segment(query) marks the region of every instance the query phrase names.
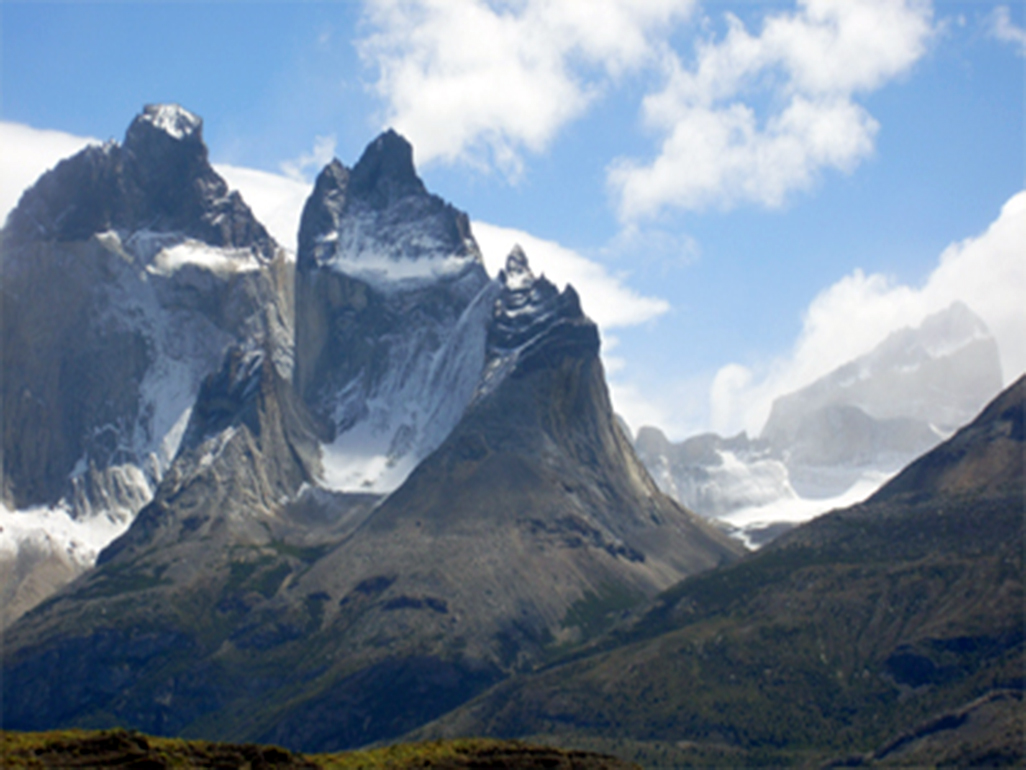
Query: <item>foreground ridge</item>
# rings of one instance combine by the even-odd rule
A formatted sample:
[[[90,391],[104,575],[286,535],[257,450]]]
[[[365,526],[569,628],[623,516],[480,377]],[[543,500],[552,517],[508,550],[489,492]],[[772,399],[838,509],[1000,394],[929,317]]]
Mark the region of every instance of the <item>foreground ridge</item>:
[[[488,739],[469,739],[411,744],[400,744],[378,749],[334,754],[304,755],[273,746],[151,737],[135,731],[116,729],[100,731],[69,730],[40,733],[0,732],[0,752],[5,768],[62,768],[116,766],[159,768],[185,767],[198,768],[250,767],[254,770],[310,770],[381,769],[396,770],[431,768],[457,770],[461,768],[573,770],[629,770],[637,766],[611,756],[592,752]]]

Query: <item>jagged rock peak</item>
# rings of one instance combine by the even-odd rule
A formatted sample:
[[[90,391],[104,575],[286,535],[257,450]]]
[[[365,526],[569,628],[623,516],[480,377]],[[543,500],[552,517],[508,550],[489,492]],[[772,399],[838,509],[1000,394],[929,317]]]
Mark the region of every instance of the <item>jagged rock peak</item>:
[[[503,286],[512,291],[520,290],[533,284],[535,280],[526,255],[520,245],[516,243],[507,258],[505,268],[500,271],[499,279]]]
[[[144,106],[143,112],[138,115],[130,126],[126,135],[126,145],[147,130],[157,130],[178,141],[189,141],[202,143],[202,119],[177,104],[149,104]]]
[[[598,337],[594,324],[582,312],[578,295],[569,283],[562,293],[544,275],[535,276],[522,248],[518,245],[513,248],[497,278],[503,289],[496,301],[489,341],[491,347],[506,350],[520,347],[543,332],[564,323],[588,327],[593,333],[597,353]]]
[[[178,105],[146,105],[130,124],[123,143],[88,147],[44,174],[24,195],[9,217],[5,233],[16,241],[52,240],[63,241],[85,240],[107,230],[177,233],[220,247],[249,248],[256,254],[271,259],[275,249],[274,242],[243,201],[212,168],[202,136],[202,119]]]
[[[300,224],[298,246],[298,266],[300,270],[312,268],[327,256],[334,252],[334,243],[326,237],[339,231],[341,217],[346,203],[350,177],[350,170],[337,159],[333,159],[317,176],[313,191],[303,208]]]
[[[335,159],[322,171],[304,208],[300,226],[297,271],[303,275],[323,266],[364,282],[385,293],[415,289],[442,281],[459,281],[471,274],[472,296],[487,279],[479,249],[471,234],[468,216],[428,191],[415,172],[411,144],[391,129],[372,141],[351,171]]]
[[[377,137],[366,149],[354,168],[350,178],[350,189],[352,194],[366,199],[374,206],[385,206],[400,197],[412,194],[424,194],[426,189],[416,173],[413,161],[413,147],[407,140],[390,128]]]

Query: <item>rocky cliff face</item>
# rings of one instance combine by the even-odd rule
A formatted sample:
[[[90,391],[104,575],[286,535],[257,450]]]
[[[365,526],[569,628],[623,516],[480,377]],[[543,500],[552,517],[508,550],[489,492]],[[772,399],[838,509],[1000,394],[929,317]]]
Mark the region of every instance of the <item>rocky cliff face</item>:
[[[286,376],[291,368],[291,266],[236,193],[232,193],[208,164],[200,120],[179,107],[149,106],[130,125],[124,143],[90,147],[48,172],[23,196],[2,233],[3,247],[3,489],[5,552],[28,552],[19,543],[43,543],[37,562],[48,572],[56,560],[69,562],[73,574],[90,565],[99,549],[127,527],[133,515],[147,502],[174,457],[203,378],[219,366],[226,347],[244,341],[262,341]],[[22,564],[17,577],[1,586],[8,620],[40,598],[39,590],[19,593],[33,568]],[[47,518],[67,521],[55,533]]]
[[[331,437],[324,447],[324,483],[333,489],[352,491],[391,491],[451,431],[471,395],[483,365],[485,325],[493,291],[465,215],[427,192],[414,170],[411,145],[392,131],[373,141],[351,172],[336,160],[322,171],[302,215],[297,268],[296,384],[306,403],[328,425]]]

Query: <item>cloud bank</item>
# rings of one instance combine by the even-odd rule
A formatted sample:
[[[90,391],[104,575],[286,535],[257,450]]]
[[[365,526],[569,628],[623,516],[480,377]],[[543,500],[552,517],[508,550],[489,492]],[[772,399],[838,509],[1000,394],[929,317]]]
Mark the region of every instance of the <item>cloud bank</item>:
[[[438,159],[498,168],[514,177],[521,171],[523,151],[542,152],[565,124],[581,116],[610,81],[655,61],[675,23],[688,16],[695,0],[522,0],[518,2],[488,2],[481,0],[367,0],[366,17],[374,31],[358,43],[361,57],[380,72],[375,88],[386,104],[385,123],[394,127],[414,142],[420,163]]]
[[[644,98],[643,116],[646,127],[664,138],[656,158],[648,164],[622,158],[611,165],[608,182],[619,198],[619,214],[625,221],[656,214],[666,208],[700,210],[712,205],[726,208],[746,201],[774,208],[784,203],[790,193],[810,187],[824,168],[849,172],[872,152],[879,124],[855,99],[875,90],[906,71],[924,54],[933,29],[930,3],[919,0],[801,0],[796,11],[767,16],[758,35],[752,34],[736,16],[726,14],[727,31],[721,40],[707,39],[697,43],[694,64],[686,64],[675,51],[664,62],[668,73],[665,88]],[[760,111],[751,105],[764,101],[770,105]]]
[[[253,169],[223,164],[214,164],[214,168],[226,181],[232,189],[238,190],[257,218],[280,245],[294,253],[297,249],[299,223],[303,207],[313,188],[313,184],[303,180]]]
[[[514,179],[522,170],[524,152],[542,153],[565,125],[583,116],[595,101],[628,76],[643,74],[662,83],[640,105],[641,122],[655,137],[659,150],[650,162],[621,157],[610,164],[607,179],[625,224],[671,209],[727,208],[744,203],[773,207],[782,205],[793,192],[810,188],[827,168],[848,173],[872,153],[879,124],[857,100],[907,72],[925,53],[934,30],[930,0],[798,0],[794,11],[767,13],[755,34],[734,14],[723,14],[727,30],[721,38],[697,36],[691,23],[696,0],[596,0],[590,3],[547,0],[508,2],[421,0],[366,0],[366,16],[372,32],[358,43],[362,58],[379,72],[374,87],[385,105],[384,121],[414,141],[420,161],[463,162],[486,168],[498,168]],[[995,20],[995,34],[1014,34],[1006,15]]]
[[[86,137],[81,137],[58,131],[37,129],[18,123],[0,122],[0,223],[6,220],[7,215],[17,204],[23,191],[33,184],[41,174],[55,166],[59,161],[76,153],[90,144],[100,144],[99,140]]]
[[[1006,386],[1026,370],[1026,262],[1022,250],[1026,239],[1026,190],[1008,199],[996,220],[981,234],[950,245],[940,256],[938,264],[920,288],[899,284],[887,276],[854,271],[820,293],[804,313],[802,332],[790,354],[759,374],[740,364],[730,364],[717,371],[710,392],[711,428],[727,435],[743,429],[754,435],[761,432],[774,398],[806,385],[852,359],[870,351],[890,333],[904,327],[919,325],[926,316],[944,309],[959,299],[983,319],[997,339]]]

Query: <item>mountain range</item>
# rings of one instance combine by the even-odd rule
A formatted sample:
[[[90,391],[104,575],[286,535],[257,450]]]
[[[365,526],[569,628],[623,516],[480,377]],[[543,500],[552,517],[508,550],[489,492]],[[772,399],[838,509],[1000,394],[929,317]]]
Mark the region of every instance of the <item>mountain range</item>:
[[[374,141],[351,170],[335,160],[322,171],[303,213],[297,258],[291,263],[208,166],[199,119],[177,106],[151,106],[135,119],[121,144],[89,149],[62,163],[26,192],[4,229],[5,322],[5,366],[22,374],[5,380],[4,502],[11,510],[64,507],[74,522],[116,519],[132,525],[100,553],[94,566],[22,617],[5,635],[5,725],[24,729],[57,724],[127,723],[154,732],[241,735],[332,750],[399,735],[496,681],[600,630],[631,604],[652,597],[683,577],[740,558],[744,547],[657,491],[612,414],[600,361],[598,329],[582,312],[576,294],[533,275],[523,252],[515,248],[498,279],[488,278],[464,215],[426,191],[413,169],[411,145],[391,131]],[[18,304],[37,286],[50,287],[46,319]]]
[[[751,439],[744,433],[728,438],[709,433],[672,444],[657,427],[642,426],[635,440],[636,451],[662,490],[687,507],[731,527],[733,533],[754,547],[764,544],[796,524],[831,509],[862,501],[912,460],[932,448],[972,419],[1001,388],[1002,374],[997,343],[984,322],[963,303],[958,302],[924,319],[920,325],[895,331],[873,349],[798,390],[776,398],[760,436]]]
[[[534,271],[518,246],[495,279],[487,275],[466,215],[428,191],[416,173],[410,143],[391,130],[374,140],[351,169],[335,159],[320,172],[302,215],[296,256],[280,248],[208,163],[200,119],[177,105],[150,105],[131,123],[123,142],[90,147],[47,172],[22,198],[1,232],[3,460],[0,567],[4,601],[3,728],[17,730],[125,726],[160,735],[275,744],[303,752],[326,752],[403,738],[479,734],[596,749],[653,765],[694,761],[722,765],[994,756],[1022,759],[1009,735],[1022,692],[1023,378],[965,427],[994,385],[994,341],[967,307],[957,305],[776,405],[760,439],[708,437],[680,448],[646,430],[633,443],[612,410],[599,353],[600,337],[571,285],[562,290]],[[754,556],[721,524],[698,515],[671,497],[720,466],[741,487],[760,473],[804,494],[838,468],[902,464],[933,446],[864,503],[781,533]],[[939,370],[949,391],[924,390]],[[739,509],[724,490],[716,514]]]

